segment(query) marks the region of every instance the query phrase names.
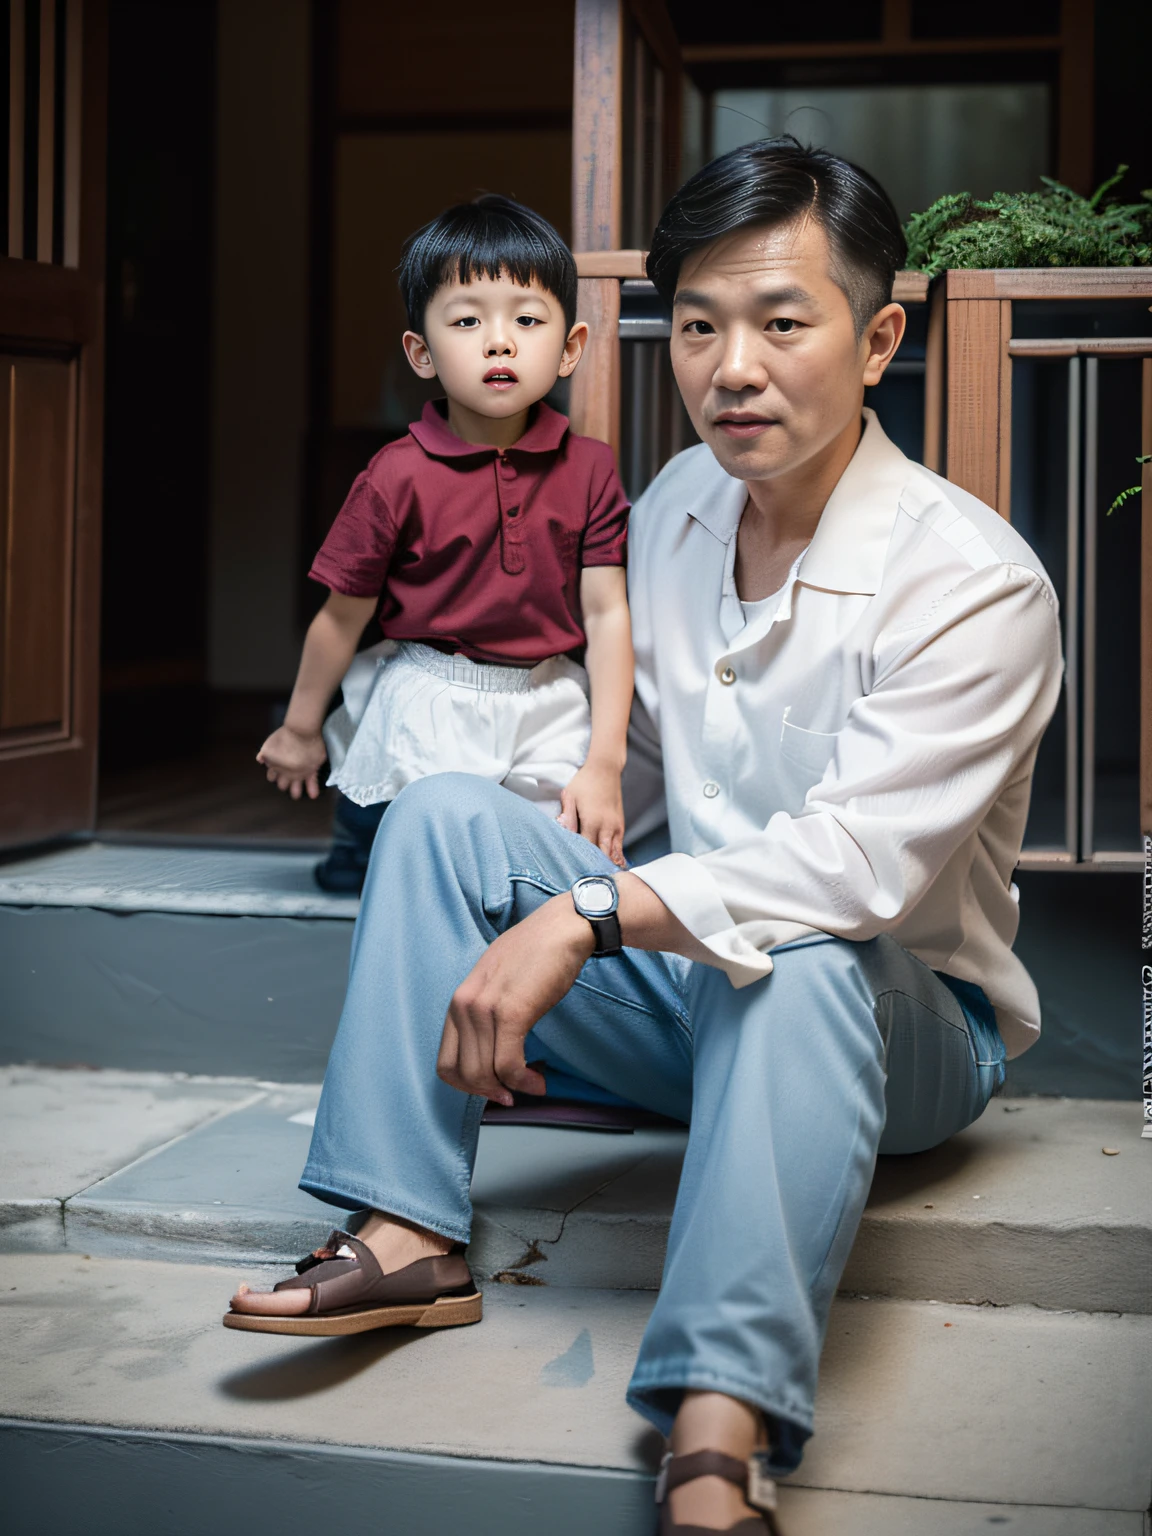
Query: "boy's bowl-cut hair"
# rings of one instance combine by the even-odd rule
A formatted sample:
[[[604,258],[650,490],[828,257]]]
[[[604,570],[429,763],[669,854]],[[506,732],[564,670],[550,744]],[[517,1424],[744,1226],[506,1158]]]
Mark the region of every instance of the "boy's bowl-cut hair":
[[[683,259],[693,251],[745,226],[788,224],[808,216],[823,227],[832,251],[832,277],[848,299],[859,338],[873,316],[891,300],[894,277],[907,258],[906,242],[896,210],[880,184],[865,171],[826,150],[803,146],[792,134],[742,145],[703,167],[673,195],[661,215],[647,258],[648,276],[667,303],[672,303]]]
[[[537,212],[498,194],[484,194],[471,202],[450,207],[406,240],[397,275],[411,330],[422,333],[427,305],[440,288],[454,279],[466,284],[478,277],[498,279],[504,276],[525,287],[534,281],[559,300],[569,331],[577,319],[577,271],[572,253],[555,228]]]

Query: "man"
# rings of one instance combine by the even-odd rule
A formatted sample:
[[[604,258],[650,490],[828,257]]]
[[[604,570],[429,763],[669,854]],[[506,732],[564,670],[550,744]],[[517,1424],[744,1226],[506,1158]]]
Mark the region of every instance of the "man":
[[[671,1438],[662,1529],[772,1531],[770,1475],[794,1469],[811,1428],[817,1364],[830,1303],[858,1226],[877,1152],[927,1149],[971,1122],[1038,1027],[1037,993],[1010,947],[1018,919],[1013,884],[1037,745],[1060,691],[1056,598],[1034,554],[991,509],[904,458],[861,404],[899,347],[906,318],[890,294],[905,248],[895,211],[876,182],[843,161],[785,139],[742,147],[703,169],[671,200],[653,239],[648,272],[673,306],[672,367],[702,444],[673,459],[634,509],[630,563],[638,705],[630,762],[634,834],[667,817],[671,852],[620,874],[596,850],[499,789],[452,774],[411,787],[386,816],[368,876],[344,1015],[329,1066],[303,1188],[340,1206],[370,1208],[356,1240],[343,1235],[285,1290],[235,1297],[229,1325],[305,1331],[394,1320],[453,1321],[478,1304],[457,1246],[469,1238],[469,1179],[484,1100],[544,1089],[535,1061],[692,1123],[661,1290],[640,1350],[628,1399]]]

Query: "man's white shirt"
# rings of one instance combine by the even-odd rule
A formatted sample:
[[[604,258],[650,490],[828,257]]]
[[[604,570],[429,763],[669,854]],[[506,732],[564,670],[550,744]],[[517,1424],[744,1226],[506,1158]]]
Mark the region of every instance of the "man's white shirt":
[[[994,510],[903,456],[867,410],[862,438],[780,600],[746,622],[735,584],[736,534],[748,492],[702,445],[675,457],[637,502],[629,528],[629,588],[636,655],[636,699],[625,793],[631,836],[668,820],[673,853],[635,869],[740,987],[772,971],[771,948],[817,931],[860,942],[886,932],[932,968],[980,985],[993,1003],[1009,1057],[1027,1048],[1040,1030],[1037,991],[1011,948],[1019,920],[1012,875],[1021,848],[1037,745],[1058,700],[1062,672],[1057,602],[1048,576],[1030,548]]]

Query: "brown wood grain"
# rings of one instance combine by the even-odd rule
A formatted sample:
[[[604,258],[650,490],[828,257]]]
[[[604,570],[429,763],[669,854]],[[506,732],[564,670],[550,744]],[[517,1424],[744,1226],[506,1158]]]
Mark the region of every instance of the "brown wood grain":
[[[1012,339],[1008,348],[1010,356],[1054,359],[1069,358],[1077,355],[1125,357],[1140,357],[1152,354],[1152,337],[1107,338],[1087,337],[1068,337],[1062,338]]]
[[[1152,463],[1145,463],[1142,468],[1141,523],[1141,737],[1140,760],[1140,824],[1142,835],[1152,835]],[[1141,455],[1152,455],[1152,359],[1145,359],[1142,366],[1141,439]]]
[[[583,251],[611,251],[621,244],[622,205],[624,0],[576,0],[573,117],[572,246]]]
[[[998,436],[998,489],[995,507],[1006,520],[1011,520],[1012,368],[1009,350],[1012,326],[1012,302],[1002,299],[999,304],[1000,316]]]
[[[992,507],[998,507],[1001,490],[999,416],[1002,399],[1001,372],[1002,368],[1001,305],[999,301],[952,299],[950,287],[947,305],[947,477]]]
[[[578,251],[574,253],[578,275],[583,278],[608,277],[619,279],[642,279],[646,277],[646,264],[647,252],[643,250],[621,250],[617,251]]]
[[[52,358],[7,357],[0,360],[4,385],[4,501],[3,620],[0,632],[0,739],[67,735],[71,652],[74,456],[76,413],[75,365]]]
[[[925,414],[923,461],[926,467],[938,473],[943,469],[943,438],[945,399],[945,345],[946,309],[945,286],[938,282],[932,290],[928,321],[925,366],[924,404]]]
[[[898,271],[894,278],[892,300],[903,305],[925,303],[928,299],[930,280],[924,273],[912,271]]]
[[[880,40],[779,43],[712,43],[683,45],[682,54],[685,64],[730,63],[816,59],[846,59],[903,56],[1057,51],[1062,41],[1060,34],[1038,34],[1032,36],[986,37],[951,39],[910,39],[903,43]]]
[[[1152,268],[1067,268],[1021,269],[989,269],[949,270],[946,276],[949,299],[1133,299],[1152,298]]]
[[[620,345],[618,337],[620,308],[620,284],[615,278],[580,278],[578,314],[590,327],[589,343],[572,378],[569,413],[573,431],[608,442],[615,453],[619,452],[620,426]]]

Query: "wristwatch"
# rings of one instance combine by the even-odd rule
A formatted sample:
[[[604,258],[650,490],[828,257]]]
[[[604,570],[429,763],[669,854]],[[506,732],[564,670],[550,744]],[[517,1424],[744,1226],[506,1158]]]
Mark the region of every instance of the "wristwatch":
[[[578,878],[571,887],[571,894],[576,911],[590,922],[594,937],[593,957],[605,957],[617,955],[622,951],[622,934],[617,914],[618,902],[618,890],[613,878],[602,875],[593,875]]]

